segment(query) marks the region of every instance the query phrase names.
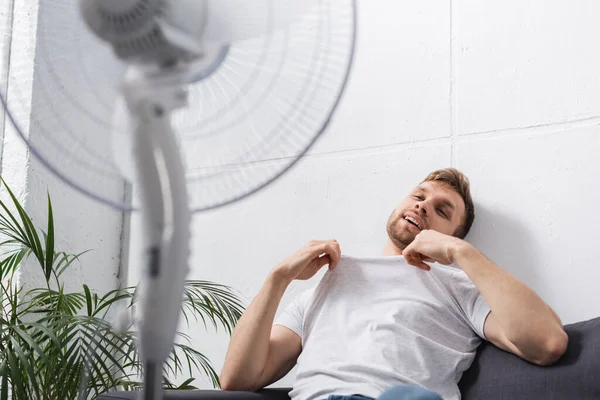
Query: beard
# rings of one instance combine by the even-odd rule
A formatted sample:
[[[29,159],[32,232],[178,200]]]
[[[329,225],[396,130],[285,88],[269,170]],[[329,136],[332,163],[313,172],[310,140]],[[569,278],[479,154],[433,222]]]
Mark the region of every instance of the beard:
[[[387,225],[386,227],[388,236],[397,248],[404,250],[409,244],[413,242],[417,234],[409,229],[408,225],[404,223],[403,212],[393,212],[388,219]]]

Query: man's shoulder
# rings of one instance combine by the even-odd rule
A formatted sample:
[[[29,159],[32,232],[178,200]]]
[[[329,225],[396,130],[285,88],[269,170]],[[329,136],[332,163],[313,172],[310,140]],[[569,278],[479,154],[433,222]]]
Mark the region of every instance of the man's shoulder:
[[[431,270],[438,276],[443,277],[449,280],[466,281],[471,282],[467,275],[458,265],[455,264],[445,265],[437,263],[429,264],[432,268]]]
[[[455,298],[464,296],[471,293],[478,293],[477,289],[465,272],[456,265],[445,266],[435,263],[432,267],[431,272],[434,276],[436,281],[443,286],[450,296]]]

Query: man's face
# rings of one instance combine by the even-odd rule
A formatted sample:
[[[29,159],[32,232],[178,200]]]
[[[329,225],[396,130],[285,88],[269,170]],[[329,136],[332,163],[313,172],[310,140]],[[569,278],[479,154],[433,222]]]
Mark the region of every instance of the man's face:
[[[449,186],[443,183],[429,181],[420,184],[404,199],[399,203],[389,218],[387,224],[388,235],[394,244],[402,250],[411,243],[419,232],[424,229],[431,229],[451,236],[461,224],[465,214],[465,205],[460,195]]]

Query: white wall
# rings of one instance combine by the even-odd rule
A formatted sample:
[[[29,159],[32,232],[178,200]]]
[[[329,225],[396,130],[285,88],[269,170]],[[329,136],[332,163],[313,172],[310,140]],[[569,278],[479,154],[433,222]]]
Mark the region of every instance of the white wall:
[[[595,50],[600,33],[595,17],[600,13],[598,1],[521,1],[461,0],[430,2],[387,1],[379,0],[359,3],[359,39],[356,63],[348,91],[328,133],[298,167],[274,185],[245,202],[195,217],[191,278],[212,280],[233,286],[250,302],[270,270],[283,258],[312,238],[337,238],[345,255],[380,254],[386,237],[385,222],[396,203],[433,168],[456,166],[470,177],[477,208],[475,224],[468,238],[493,260],[535,289],[558,313],[566,324],[600,315],[600,297],[597,293],[600,252],[595,231],[600,224],[599,201],[600,139],[600,54]],[[196,345],[221,369],[229,337],[197,326],[190,330]],[[283,304],[316,280],[306,283],[294,283],[284,298]],[[290,385],[290,375],[278,385]],[[132,238],[139,231],[134,222]],[[132,264],[136,260],[134,243]]]
[[[119,269],[121,265],[123,215],[113,210],[89,200],[51,175],[28,150],[7,120],[2,127],[3,136],[2,145],[1,174],[24,206],[38,229],[45,229],[47,221],[47,193],[51,195],[55,225],[55,249],[69,253],[79,253],[86,250],[92,251],[81,257],[81,262],[75,264],[69,274],[63,276],[66,290],[81,291],[84,283],[100,293],[105,293],[119,286]],[[53,6],[48,1],[43,8],[34,0],[11,0],[2,4],[0,16],[3,23],[12,22],[12,35],[2,35],[2,46],[0,50],[0,87],[6,90],[13,112],[30,141],[40,148],[45,149],[45,153],[57,167],[81,179],[86,179],[86,171],[59,152],[49,148],[47,138],[51,134],[56,141],[75,151],[80,150],[61,127],[50,106],[62,103],[61,92],[69,88],[56,86],[55,79],[46,66],[50,60],[41,48],[47,40],[56,40],[60,43],[69,43],[70,35],[77,35],[76,31],[65,29],[61,30],[45,24],[53,20],[60,20],[68,10]],[[43,285],[43,277],[36,262],[30,259],[20,267],[20,282],[26,289]],[[76,113],[62,114],[65,121],[89,133],[88,147],[98,146],[100,136],[97,128]],[[125,196],[124,181],[112,185],[99,183],[98,189],[119,196]],[[3,200],[10,202],[4,188],[1,193]],[[0,32],[7,32],[5,25],[0,27]]]
[[[600,302],[595,291],[600,274],[594,262],[600,257],[594,228],[600,224],[597,206],[600,196],[596,175],[600,169],[596,154],[600,149],[600,54],[595,50],[600,28],[594,18],[600,11],[600,3],[592,0],[561,1],[557,0],[516,1],[464,0],[421,2],[371,0],[359,2],[359,50],[347,94],[328,133],[296,168],[268,189],[241,203],[195,217],[191,278],[212,280],[235,287],[247,302],[256,294],[269,271],[283,258],[312,238],[338,238],[345,255],[380,254],[385,240],[385,222],[392,209],[411,187],[435,168],[456,166],[471,178],[477,206],[476,222],[468,238],[496,262],[536,289],[567,323],[600,315]],[[45,207],[46,185],[53,196],[61,247],[69,252],[94,248],[73,280],[74,286],[84,282],[106,289],[116,284],[122,216],[85,199],[48,176],[30,157],[7,128],[1,172],[26,200],[30,211],[40,217]],[[15,54],[27,62],[35,51],[35,8],[29,0],[15,0],[21,32]],[[197,326],[191,330],[195,345],[221,369],[229,337]],[[139,220],[133,219],[130,282],[135,283],[140,260]],[[36,108],[36,78],[44,79],[31,70],[29,81],[18,82],[33,92],[32,110]],[[284,298],[284,304],[303,289],[315,282],[294,283]],[[279,384],[290,385],[289,376]],[[207,388],[208,382],[196,382]]]

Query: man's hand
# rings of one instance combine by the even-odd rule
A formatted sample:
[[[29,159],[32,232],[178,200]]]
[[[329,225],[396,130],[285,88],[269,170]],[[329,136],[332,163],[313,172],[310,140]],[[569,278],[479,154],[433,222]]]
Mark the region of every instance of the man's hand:
[[[272,272],[290,281],[295,280],[306,280],[312,278],[323,265],[329,264],[329,269],[333,270],[339,261],[341,256],[340,246],[336,240],[316,240],[310,242],[280,263]]]
[[[403,250],[402,254],[409,264],[425,270],[430,270],[430,267],[424,262],[437,262],[441,264],[448,265],[454,263],[453,256],[454,252],[457,247],[466,242],[458,238],[440,233],[432,230],[422,230],[415,238],[412,243]]]

